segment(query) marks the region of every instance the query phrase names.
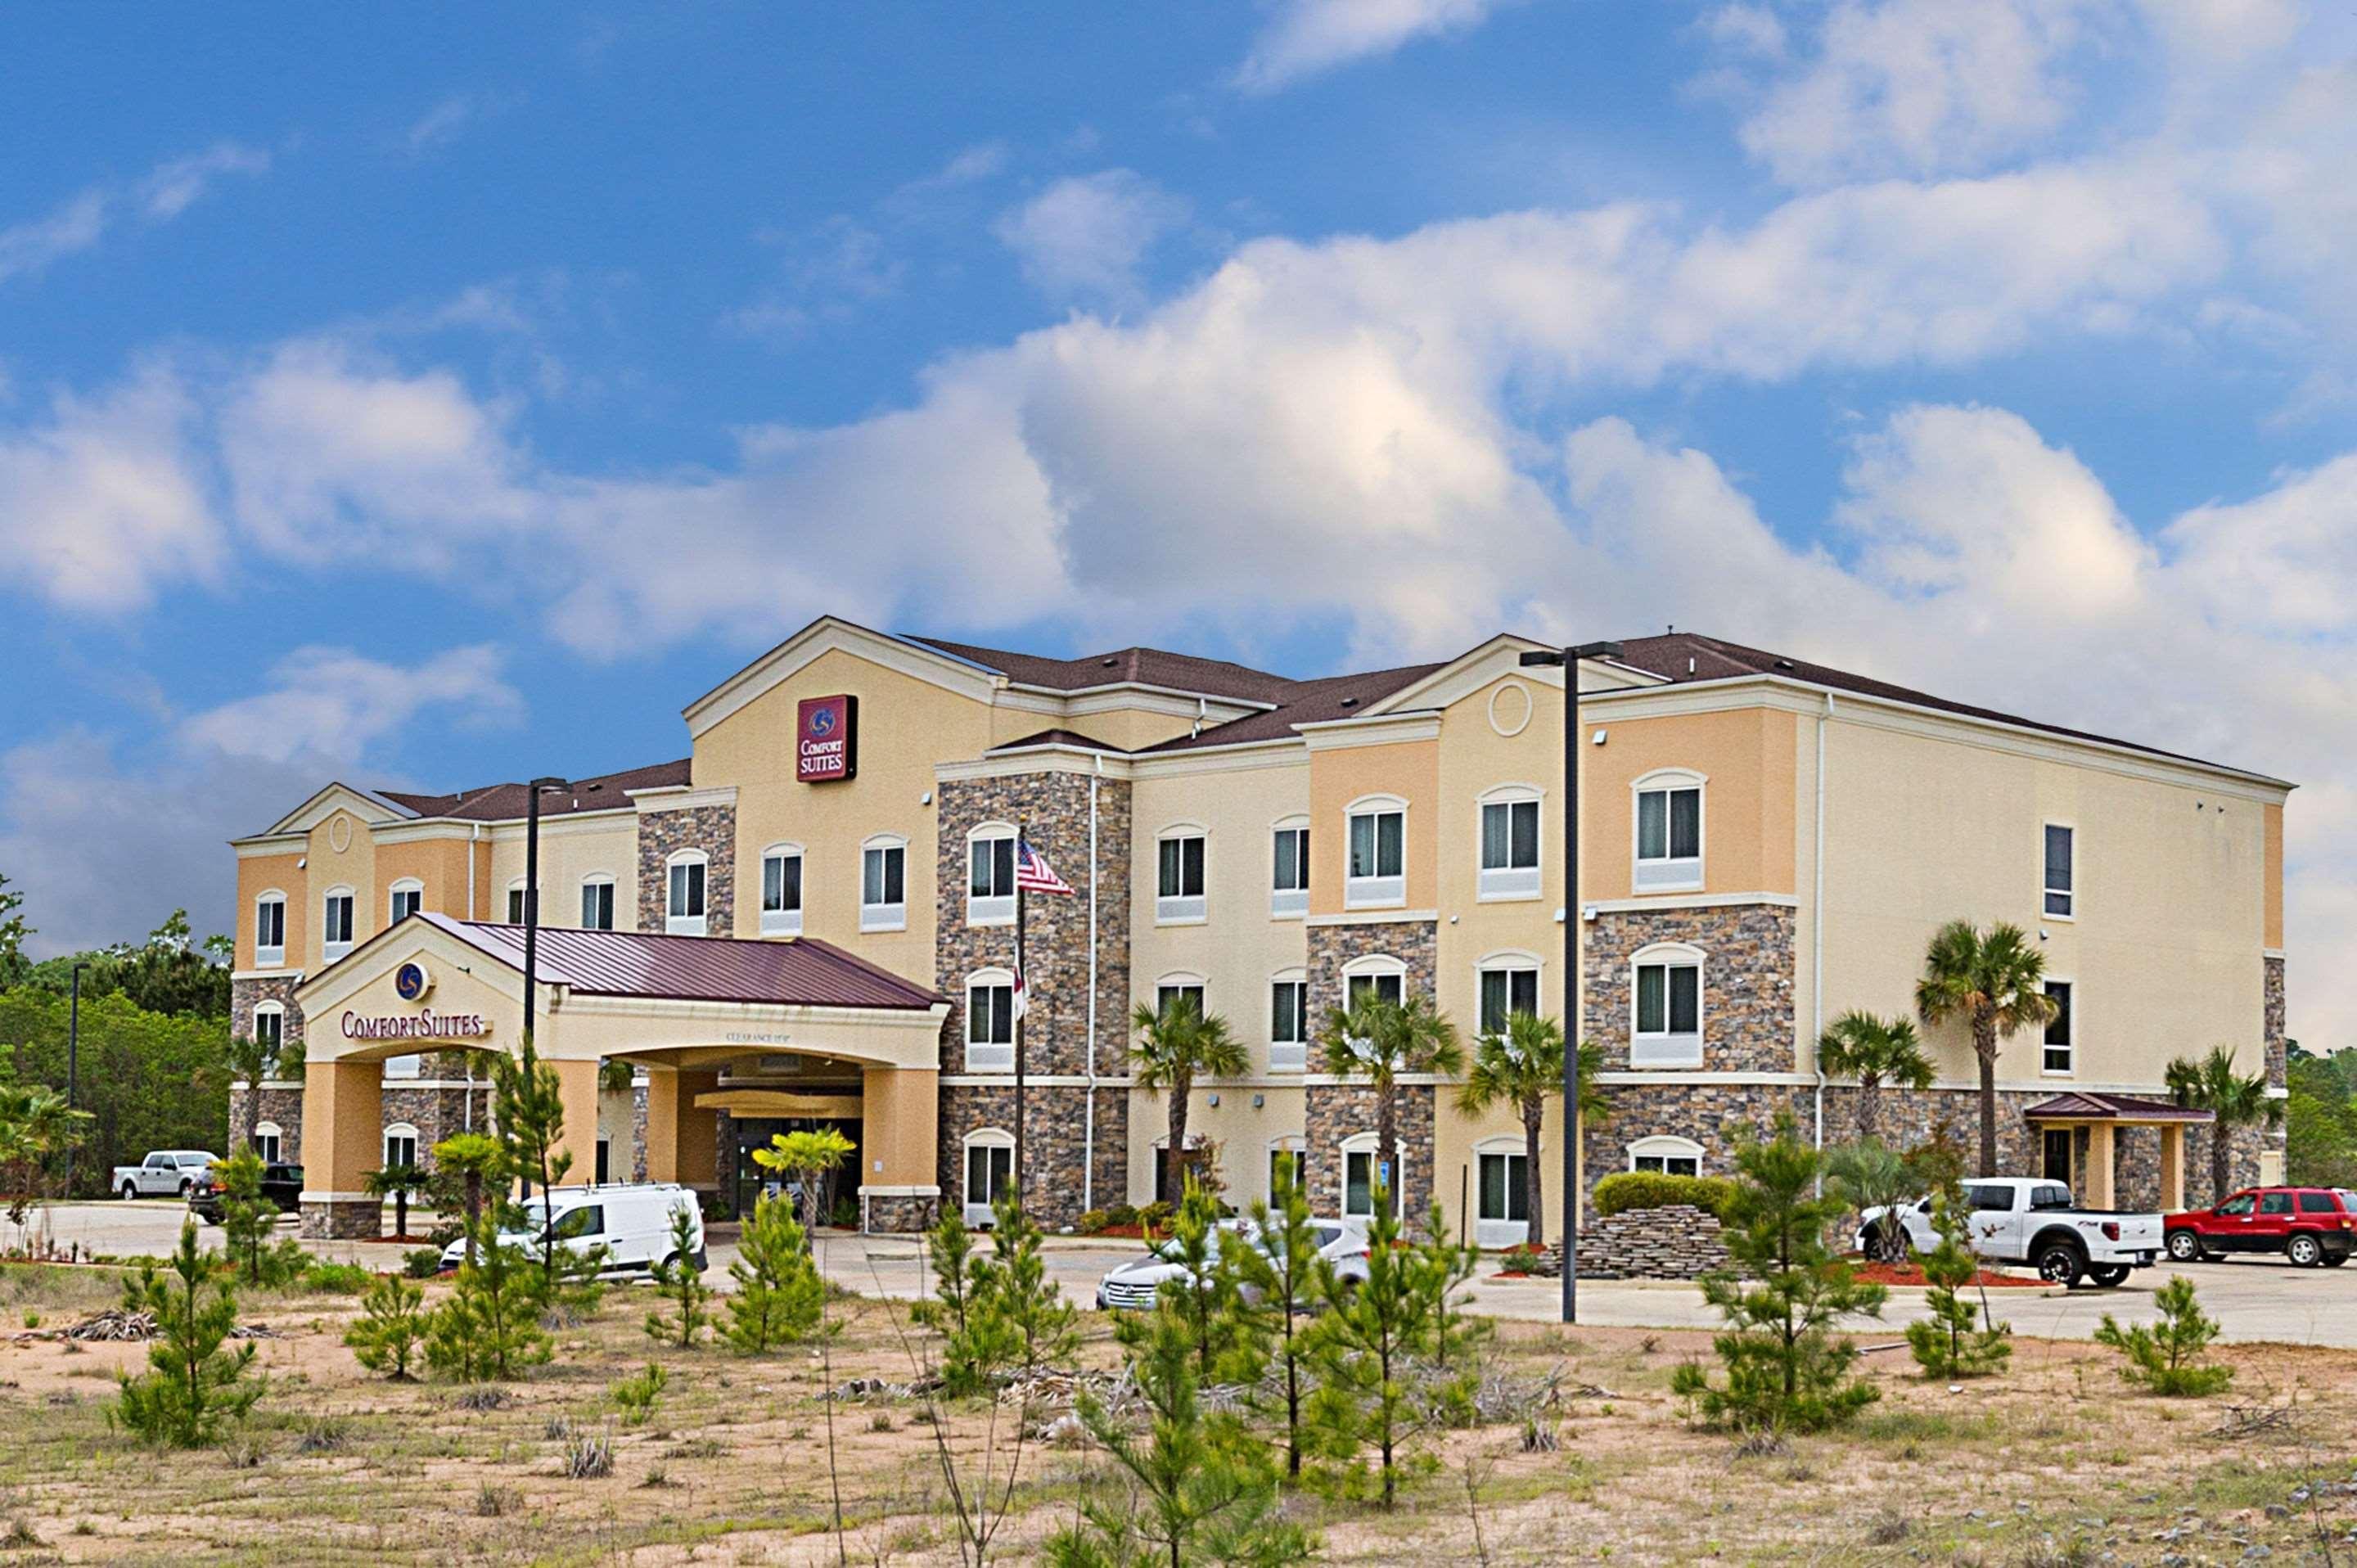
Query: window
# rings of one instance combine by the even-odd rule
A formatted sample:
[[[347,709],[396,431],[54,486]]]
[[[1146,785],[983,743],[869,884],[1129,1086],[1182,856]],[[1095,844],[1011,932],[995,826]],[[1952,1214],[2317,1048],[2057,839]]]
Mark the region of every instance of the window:
[[[1375,959],[1360,961],[1345,969],[1346,1006],[1356,1006],[1362,999],[1370,996],[1396,1004],[1405,1002],[1405,967],[1395,960]]]
[[[399,1122],[386,1128],[383,1138],[383,1165],[388,1167],[399,1165],[415,1165],[417,1162],[419,1137],[414,1126],[405,1122]]]
[[[706,935],[706,858],[701,851],[687,851],[673,855],[667,866],[666,934],[700,936]]]
[[[2049,823],[2043,829],[2044,896],[2043,913],[2050,918],[2071,918],[2074,917],[2074,829]]]
[[[1675,944],[1641,950],[1633,961],[1631,1067],[1698,1067],[1702,1064],[1700,953]]]
[[[1305,1140],[1294,1137],[1284,1137],[1272,1142],[1269,1147],[1268,1178],[1270,1197],[1274,1200],[1282,1176],[1289,1176],[1292,1185],[1306,1190],[1308,1183],[1308,1153]]]
[[[799,936],[802,929],[802,852],[798,844],[775,844],[764,851],[761,862],[760,933],[764,935]]]
[[[1688,1139],[1672,1136],[1655,1136],[1641,1140],[1629,1146],[1630,1169],[1633,1172],[1690,1176],[1700,1176],[1704,1151],[1701,1145]]]
[[[1205,1013],[1205,985],[1203,980],[1190,975],[1167,976],[1157,984],[1156,1001],[1157,1014],[1167,1014],[1173,1004],[1183,996],[1191,1000],[1199,1016]]]
[[[255,905],[255,963],[262,967],[274,967],[284,963],[286,901],[285,894],[274,890],[258,895]]]
[[[1481,804],[1480,813],[1480,870],[1477,897],[1481,900],[1537,898],[1541,894],[1540,842],[1540,801],[1535,791],[1520,786],[1493,791]]]
[[[339,960],[350,950],[354,938],[355,896],[350,887],[339,887],[328,890],[324,899],[324,956],[329,963]]]
[[[257,1004],[252,1022],[252,1038],[260,1047],[265,1078],[276,1065],[284,1042],[284,1012],[282,1004],[273,1003]]]
[[[602,1204],[576,1206],[559,1214],[551,1229],[553,1239],[559,1240],[578,1240],[604,1236],[605,1230]]]
[[[1206,918],[1205,875],[1206,838],[1200,829],[1167,830],[1158,841],[1156,915],[1157,923],[1195,923]]]
[[[1012,1071],[1014,1065],[1013,975],[1002,970],[985,970],[970,977],[967,989],[966,1067],[969,1071],[985,1072]]]
[[[1308,901],[1309,850],[1309,830],[1307,822],[1288,822],[1278,824],[1273,832],[1271,918],[1292,918],[1306,915]]]
[[[1371,1219],[1374,1217],[1373,1190],[1382,1178],[1397,1214],[1405,1212],[1405,1150],[1402,1151],[1401,1169],[1394,1173],[1387,1168],[1388,1162],[1378,1162],[1375,1134],[1366,1133],[1346,1141],[1343,1146],[1344,1170],[1343,1218]]]
[[[2261,1195],[2257,1212],[2263,1216],[2287,1215],[2292,1212],[2292,1194],[2283,1191],[2271,1191]]]
[[[2339,1208],[2331,1193],[2323,1191],[2302,1192],[2298,1197],[2298,1211],[2304,1214],[2337,1215]]]
[[[969,879],[966,921],[971,925],[993,925],[1012,923],[1017,911],[1016,865],[1017,840],[1012,831],[994,825],[977,830],[969,840]]]
[[[2041,1061],[2042,1071],[2051,1074],[2069,1074],[2073,1069],[2072,1004],[2074,985],[2068,982],[2049,980],[2044,984],[2044,991],[2056,1005],[2055,1016],[2045,1026]]]
[[[422,911],[423,891],[422,883],[414,879],[404,879],[394,883],[390,890],[389,924],[394,924]]]
[[[508,923],[511,925],[522,925],[529,915],[534,924],[538,923],[537,908],[528,909],[525,886],[522,879],[516,879],[508,889]]]
[[[1479,974],[1479,1033],[1486,1036],[1504,1034],[1511,1013],[1539,1014],[1539,972],[1534,961],[1524,958],[1503,958],[1485,962]]]
[[[265,1121],[257,1124],[253,1140],[253,1150],[265,1165],[278,1164],[282,1161],[283,1132],[279,1124]]]
[[[1703,782],[1701,776],[1679,770],[1664,770],[1641,777],[1635,787],[1634,890],[1640,893],[1694,889],[1702,886]]]
[[[994,1221],[991,1203],[1012,1187],[1013,1176],[1013,1140],[1010,1134],[987,1129],[969,1135],[965,1144],[963,1209],[968,1225],[985,1225]]]
[[[420,1053],[386,1058],[382,1064],[382,1079],[413,1079],[422,1076],[424,1058]]]
[[[1348,815],[1348,850],[1345,887],[1345,908],[1395,907],[1405,902],[1404,866],[1405,805],[1393,802],[1366,802],[1354,807]]]
[[[610,930],[614,928],[615,900],[615,882],[609,875],[597,874],[586,878],[581,886],[581,927],[586,929]]]
[[[2229,1199],[2216,1207],[2215,1211],[2219,1215],[2236,1218],[2252,1213],[2255,1201],[2255,1195],[2245,1192]]]
[[[2069,1183],[2072,1176],[2073,1154],[2073,1133],[2069,1128],[2048,1128],[2043,1131],[2041,1137],[2041,1176],[2048,1179]]]
[[[1477,1244],[1486,1247],[1509,1246],[1526,1240],[1528,1229],[1528,1165],[1526,1150],[1500,1146],[1486,1147],[1477,1153],[1478,1176]]]
[[[861,929],[864,932],[906,929],[906,841],[896,837],[878,837],[863,845]]]
[[[1293,972],[1274,980],[1271,984],[1269,1069],[1274,1071],[1297,1071],[1306,1069],[1308,1035],[1306,979]]]

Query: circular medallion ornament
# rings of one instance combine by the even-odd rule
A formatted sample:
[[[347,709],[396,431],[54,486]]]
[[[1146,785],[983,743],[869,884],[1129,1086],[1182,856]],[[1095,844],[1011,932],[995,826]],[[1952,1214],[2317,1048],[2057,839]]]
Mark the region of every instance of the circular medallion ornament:
[[[1531,691],[1519,681],[1508,681],[1492,691],[1489,703],[1489,718],[1492,728],[1500,736],[1511,738],[1519,736],[1528,726],[1534,713],[1534,702]]]
[[[336,853],[342,854],[349,850],[352,836],[352,820],[341,813],[331,819],[328,827],[328,836],[330,846]]]
[[[413,961],[404,963],[395,971],[394,983],[397,994],[404,1001],[416,1002],[423,1000],[433,989],[434,981],[430,972],[420,962]]]

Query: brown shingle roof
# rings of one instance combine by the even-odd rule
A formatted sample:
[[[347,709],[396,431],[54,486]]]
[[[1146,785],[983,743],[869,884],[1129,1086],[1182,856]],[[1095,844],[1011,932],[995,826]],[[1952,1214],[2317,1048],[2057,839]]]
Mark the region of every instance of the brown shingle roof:
[[[761,941],[544,927],[537,931],[537,978],[588,994],[694,1001],[893,1009],[925,1009],[942,1000],[937,993],[823,940]],[[429,912],[416,916],[512,967],[522,968],[524,935],[522,925],[463,921]]]
[[[911,637],[907,639],[997,671],[1020,683],[1066,691],[1124,683],[1145,684],[1247,703],[1280,703],[1299,683],[1286,677],[1236,663],[1140,647],[1065,660],[991,649],[928,637]]]
[[[1142,749],[1143,755],[1290,737],[1300,725],[1347,718],[1366,712],[1372,704],[1445,667],[1445,663],[1430,663],[1297,682],[1284,703],[1270,711],[1247,714],[1224,724],[1206,727],[1199,735],[1177,737]]]
[[[690,760],[683,759],[575,780],[567,791],[543,795],[541,808],[544,817],[629,807],[628,790],[690,784]],[[522,782],[505,782],[446,795],[426,795],[383,790],[377,793],[425,817],[443,817],[479,821],[521,820],[528,814],[528,786]]]
[[[1126,755],[1126,749],[1072,730],[1059,727],[1041,731],[989,747],[991,752],[997,753],[1017,749],[1048,746],[1061,746]]]
[[[2173,1101],[2127,1095],[2072,1090],[2025,1108],[2024,1118],[2033,1121],[2076,1120],[2119,1120],[2136,1122],[2169,1122],[2205,1123],[2214,1120],[2213,1112],[2177,1105]]]

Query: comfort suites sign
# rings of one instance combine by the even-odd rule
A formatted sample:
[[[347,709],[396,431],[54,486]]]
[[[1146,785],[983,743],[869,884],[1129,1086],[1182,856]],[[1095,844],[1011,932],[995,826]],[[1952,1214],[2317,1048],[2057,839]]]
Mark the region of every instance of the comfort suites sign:
[[[856,776],[857,698],[845,694],[804,699],[799,703],[796,746],[796,779],[802,783],[818,783],[848,780]]]

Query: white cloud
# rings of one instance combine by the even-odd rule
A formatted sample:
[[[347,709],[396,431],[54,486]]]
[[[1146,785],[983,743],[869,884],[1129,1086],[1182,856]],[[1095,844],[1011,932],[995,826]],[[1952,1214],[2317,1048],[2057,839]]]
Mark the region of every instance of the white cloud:
[[[1236,85],[1248,91],[1270,92],[1344,64],[1390,53],[1416,38],[1469,31],[1512,0],[1277,0],[1275,14],[1254,39],[1247,56],[1233,74]]]
[[[68,199],[47,217],[0,229],[0,283],[42,271],[60,259],[97,245],[126,208],[152,224],[174,220],[207,193],[217,176],[227,173],[260,174],[271,166],[268,152],[226,141],[200,154],[164,163],[130,187],[93,186]]]
[[[1117,168],[1061,179],[1028,202],[1002,215],[994,231],[1018,258],[1028,281],[1054,298],[1082,297],[1114,303],[1133,302],[1142,297],[1138,272],[1157,242],[1188,219],[1189,204],[1131,170]]]
[[[39,272],[60,258],[94,246],[106,228],[108,203],[105,194],[97,190],[87,190],[70,199],[48,216],[0,230],[0,283],[14,276]]]
[[[273,688],[191,715],[178,725],[178,739],[193,754],[324,769],[345,768],[362,757],[373,744],[400,731],[429,706],[455,710],[455,723],[466,728],[513,723],[522,715],[522,698],[501,676],[503,659],[496,647],[484,645],[449,650],[420,664],[392,664],[343,648],[298,648],[279,660],[272,671]]]
[[[260,175],[270,168],[271,157],[267,151],[225,141],[200,154],[162,164],[136,187],[135,196],[142,211],[150,220],[162,221],[176,218],[206,194],[216,177],[224,174]]]
[[[401,138],[402,145],[413,156],[422,155],[456,139],[479,113],[479,105],[471,99],[462,95],[454,95],[439,101],[405,130]]]

